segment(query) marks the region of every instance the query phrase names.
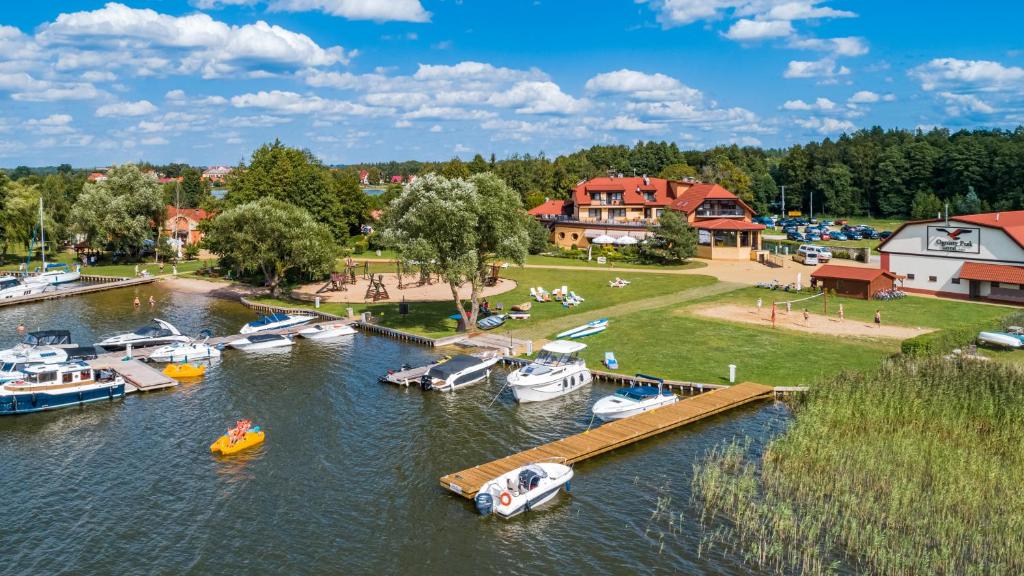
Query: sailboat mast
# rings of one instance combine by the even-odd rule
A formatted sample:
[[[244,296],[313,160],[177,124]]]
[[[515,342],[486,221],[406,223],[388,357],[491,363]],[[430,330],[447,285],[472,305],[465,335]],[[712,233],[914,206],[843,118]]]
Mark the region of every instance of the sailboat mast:
[[[42,263],[42,271],[45,272],[46,268],[45,254],[46,250],[44,223],[44,219],[43,198],[40,196],[39,203],[40,232]]]

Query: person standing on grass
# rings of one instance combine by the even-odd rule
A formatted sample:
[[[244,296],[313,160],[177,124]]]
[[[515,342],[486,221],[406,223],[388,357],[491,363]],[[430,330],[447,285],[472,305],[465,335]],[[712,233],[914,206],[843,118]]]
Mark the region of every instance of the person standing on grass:
[[[809,324],[809,312],[807,308],[804,308],[803,312],[803,316],[805,324],[805,325]]]
[[[763,304],[762,298],[758,298],[756,302],[756,305],[758,313],[759,314],[762,308]]]
[[[880,309],[876,309],[874,317],[874,322],[879,328],[881,325],[881,314]]]
[[[838,316],[841,323],[845,318],[844,309],[843,304],[840,304],[838,310]]]

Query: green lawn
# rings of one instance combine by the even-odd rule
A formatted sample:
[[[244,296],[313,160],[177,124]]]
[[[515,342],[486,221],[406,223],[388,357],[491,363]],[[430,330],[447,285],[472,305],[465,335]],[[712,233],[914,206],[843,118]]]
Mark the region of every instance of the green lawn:
[[[112,264],[107,260],[103,260],[95,266],[86,266],[82,268],[83,274],[102,276],[135,277],[135,268],[138,264],[139,271],[148,270],[150,274],[156,275],[160,273],[159,265],[148,258],[145,262],[138,263]],[[47,262],[62,262],[73,266],[81,261],[75,261],[74,252],[63,252],[56,255],[48,255]],[[195,260],[177,264],[178,274],[187,274],[203,268],[203,261]],[[13,255],[8,255],[6,263],[0,266],[0,270],[18,270],[20,264],[24,262],[23,257],[19,259]],[[41,263],[39,258],[29,262],[29,270],[36,269]],[[171,264],[165,264],[164,273],[169,275],[171,271]]]
[[[581,266],[614,269],[627,269],[631,268],[642,269],[681,270],[702,268],[708,265],[702,261],[692,260],[684,264],[672,265],[646,264],[640,264],[624,262],[609,262],[603,265],[597,263],[596,258],[590,261],[584,259],[565,258],[553,256],[537,255],[529,255],[524,263],[528,265],[573,266]]]
[[[890,301],[865,300],[842,297],[829,297],[828,312],[831,317],[836,317],[839,303],[843,303],[845,318],[872,323],[875,310],[881,310],[883,323],[916,328],[928,328],[943,329],[990,320],[996,321],[1016,309],[1012,307],[910,295],[903,299]],[[724,294],[714,296],[694,302],[698,304],[713,302],[732,303],[754,307],[757,299],[762,297],[764,305],[769,308],[773,299],[780,302],[810,296],[810,291],[799,294],[755,288],[745,288]],[[819,314],[823,312],[823,296],[798,304],[800,310],[806,306],[813,313]]]

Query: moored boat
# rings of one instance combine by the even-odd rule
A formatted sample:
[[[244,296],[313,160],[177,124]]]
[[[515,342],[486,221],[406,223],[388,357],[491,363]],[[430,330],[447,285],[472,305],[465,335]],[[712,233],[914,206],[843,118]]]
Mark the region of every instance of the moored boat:
[[[6,299],[42,293],[46,290],[47,286],[45,283],[30,283],[18,278],[10,276],[0,277],[0,299]]]
[[[474,502],[479,513],[483,515],[495,514],[503,518],[510,518],[524,512],[531,511],[554,498],[563,487],[568,491],[573,474],[572,468],[561,463],[543,462],[529,464],[515,469],[492,480],[483,486],[476,496]]]
[[[34,284],[54,285],[74,282],[80,280],[81,276],[80,266],[76,265],[73,269],[67,264],[63,263],[48,263],[39,273],[25,278],[28,284]]]
[[[103,371],[97,371],[84,362],[71,362],[57,365],[34,365],[25,368],[25,378],[0,385],[0,415],[9,415],[43,411],[124,397],[125,385],[122,377]]]
[[[307,323],[315,319],[312,315],[296,314],[273,313],[246,324],[240,329],[239,334],[249,334],[272,330],[282,329]]]
[[[179,330],[168,322],[154,317],[153,323],[139,328],[132,332],[115,335],[98,342],[97,345],[107,350],[124,350],[129,345],[136,347],[142,347],[164,345],[176,342],[189,342],[190,338],[181,334]]]
[[[338,322],[334,323],[319,323],[301,330],[297,334],[304,338],[316,340],[330,339],[336,337],[355,334],[356,330],[346,323]]]
[[[442,363],[436,364],[430,367],[420,380],[421,388],[425,390],[453,391],[479,382],[485,379],[490,375],[491,369],[501,358],[496,355],[482,358],[470,355],[457,355]]]
[[[285,335],[273,334],[253,334],[246,337],[229,342],[227,346],[240,350],[253,351],[292,346],[294,342],[291,338]]]
[[[578,354],[587,347],[584,343],[562,340],[557,340],[544,345],[536,359],[528,365],[513,372],[507,377],[507,384],[516,399],[519,403],[542,401],[565,395],[591,383],[592,375],[586,366],[585,362]]]
[[[605,421],[615,420],[630,417],[651,410],[676,403],[679,399],[672,391],[664,388],[663,382],[656,378],[659,382],[657,386],[637,386],[621,388],[613,394],[601,398],[592,406],[593,415]],[[642,376],[648,380],[652,377]]]
[[[204,330],[205,336],[202,341],[177,342],[154,349],[149,355],[147,359],[153,362],[186,362],[218,358],[222,355],[219,348],[208,344],[209,332]]]

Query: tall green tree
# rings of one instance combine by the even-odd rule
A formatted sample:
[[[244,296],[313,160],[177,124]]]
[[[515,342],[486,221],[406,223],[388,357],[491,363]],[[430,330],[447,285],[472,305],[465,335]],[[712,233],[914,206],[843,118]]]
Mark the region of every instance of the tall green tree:
[[[384,216],[383,241],[397,251],[402,260],[424,266],[440,275],[449,285],[455,305],[468,328],[476,326],[483,281],[492,260],[498,259],[520,264],[524,262],[530,243],[529,218],[522,206],[518,193],[493,173],[483,173],[466,180],[445,178],[438,175],[428,174],[416,180],[391,204]],[[459,296],[459,288],[466,284],[471,285],[470,306],[468,312]]]
[[[274,198],[263,198],[256,201],[229,208],[214,218],[200,224],[204,233],[203,246],[235,266],[241,272],[262,274],[271,295],[276,295],[287,274],[293,270],[313,277],[325,275],[333,269],[339,250],[334,237],[326,225],[316,221],[306,210]]]
[[[697,238],[696,230],[692,228],[682,214],[673,210],[667,210],[661,216],[658,226],[650,228],[651,236],[639,246],[641,259],[649,262],[668,263],[674,263],[685,262],[696,254]]]
[[[136,257],[140,254],[147,239],[153,239],[155,231],[153,222],[162,222],[164,205],[161,188],[154,174],[142,172],[138,166],[129,164],[115,167],[108,171],[106,180],[86,183],[71,210],[69,220],[71,232],[84,235],[86,243],[97,249],[107,248]]]
[[[683,161],[678,163],[670,164],[663,168],[658,174],[659,178],[674,180],[681,180],[685,178],[696,178],[698,175],[698,170]]]
[[[943,211],[943,203],[934,193],[921,191],[916,194],[912,202],[910,216],[915,219],[925,219],[934,218]]]
[[[850,170],[846,165],[839,162],[834,162],[826,166],[816,166],[813,179],[815,187],[821,192],[820,201],[824,201],[824,208],[820,203],[817,209],[836,215],[851,215],[854,209],[852,178]]]

